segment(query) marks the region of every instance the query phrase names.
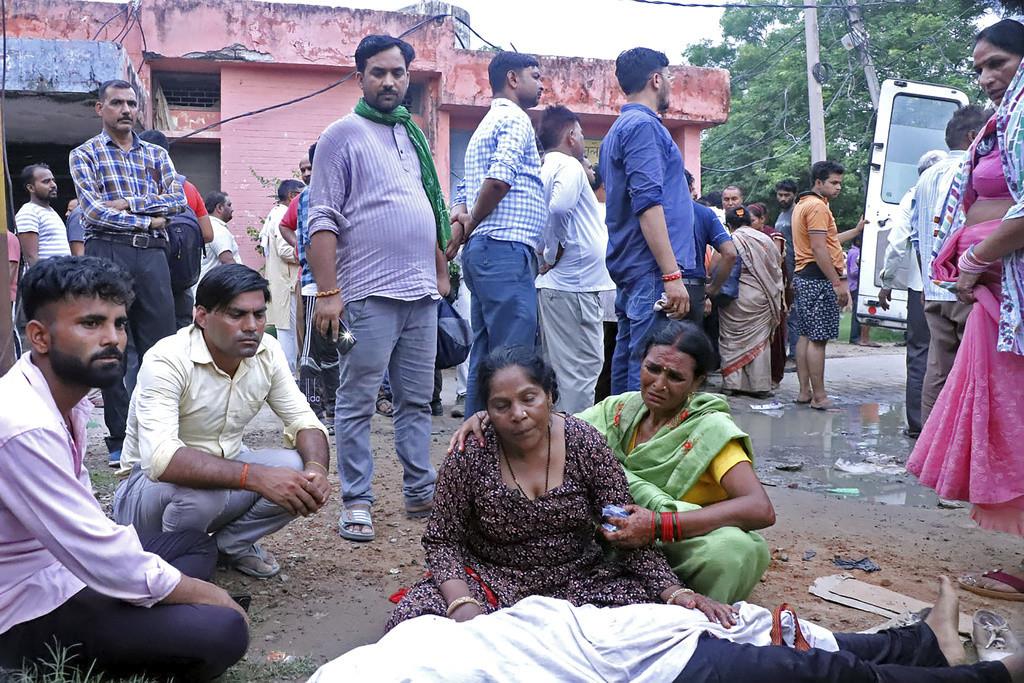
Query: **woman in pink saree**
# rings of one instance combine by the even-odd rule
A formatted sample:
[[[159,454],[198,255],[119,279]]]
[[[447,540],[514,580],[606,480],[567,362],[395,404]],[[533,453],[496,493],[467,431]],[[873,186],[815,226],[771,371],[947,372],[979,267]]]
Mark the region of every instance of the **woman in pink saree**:
[[[1024,25],[1007,19],[979,33],[973,55],[979,82],[998,110],[972,145],[960,175],[950,191],[938,236],[932,276],[938,283],[954,283],[959,300],[974,304],[951,372],[906,467],[942,497],[972,502],[972,518],[983,528],[1024,536],[1024,385],[1024,336],[1020,323],[1024,300],[1024,165],[1024,68]],[[1024,579],[1019,572],[997,571],[961,576],[960,585],[967,590],[998,599],[1024,600]]]

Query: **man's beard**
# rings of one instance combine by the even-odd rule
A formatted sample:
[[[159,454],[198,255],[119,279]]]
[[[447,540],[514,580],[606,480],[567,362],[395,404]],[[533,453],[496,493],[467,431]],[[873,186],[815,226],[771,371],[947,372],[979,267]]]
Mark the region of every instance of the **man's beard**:
[[[89,363],[84,363],[78,357],[63,353],[52,346],[47,354],[52,368],[57,377],[66,383],[93,388],[107,388],[123,380],[126,368],[124,353],[116,352],[117,356],[109,352],[102,352],[92,357]],[[118,357],[119,363],[112,365],[97,365],[92,362],[100,359]]]
[[[390,113],[402,105],[402,99],[398,98],[396,90],[388,93],[380,92],[372,101],[366,100],[374,109],[386,114]],[[390,101],[394,103],[383,104],[381,96],[386,94],[391,95],[397,95]]]

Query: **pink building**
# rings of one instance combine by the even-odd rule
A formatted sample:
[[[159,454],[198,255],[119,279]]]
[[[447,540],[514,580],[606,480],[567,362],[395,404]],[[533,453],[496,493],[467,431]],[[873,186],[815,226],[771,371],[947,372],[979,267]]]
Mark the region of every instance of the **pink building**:
[[[248,263],[258,263],[253,240],[245,238],[246,228],[257,228],[273,202],[275,181],[296,176],[299,159],[328,124],[351,111],[360,94],[356,79],[336,84],[354,71],[353,53],[360,39],[371,32],[397,35],[416,27],[406,38],[417,50],[407,104],[430,140],[442,181],[447,187],[461,171],[466,142],[490,104],[487,70],[491,52],[460,49],[453,19],[399,13],[236,0],[149,0],[137,9],[131,5],[67,0],[23,0],[12,5],[7,31],[13,38],[8,80],[7,119],[8,151],[13,174],[26,162],[50,161],[65,199],[74,194],[67,173],[67,150],[99,131],[100,124],[89,108],[99,81],[111,77],[130,77],[142,86],[146,126],[160,128],[173,140],[172,156],[178,169],[204,192],[220,189],[232,196],[236,212],[232,225]],[[580,114],[595,157],[597,145],[613,122],[624,99],[614,78],[614,63],[607,60],[539,56],[546,90],[540,106],[562,103]],[[728,72],[675,65],[672,105],[664,121],[683,153],[687,167],[699,176],[700,130],[726,121],[729,107]],[[204,126],[329,88],[326,92],[289,106],[232,121],[182,139]]]

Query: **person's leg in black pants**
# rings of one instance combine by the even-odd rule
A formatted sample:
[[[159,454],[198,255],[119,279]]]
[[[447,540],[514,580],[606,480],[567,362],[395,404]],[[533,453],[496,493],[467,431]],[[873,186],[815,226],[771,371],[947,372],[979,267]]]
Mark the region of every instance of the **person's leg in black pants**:
[[[163,532],[138,535],[144,551],[156,554],[188,576],[209,582],[215,573],[218,554],[216,542],[207,532],[196,530],[174,532]]]
[[[339,353],[337,344],[321,334],[314,325],[316,296],[302,296],[305,322],[302,348],[299,364],[299,387],[316,415],[326,421],[333,421],[337,389],[340,380],[339,369]]]
[[[603,323],[604,341],[604,364],[595,387],[595,404],[600,402],[611,395],[611,376],[612,358],[614,354],[618,327],[616,322],[610,322],[606,321]]]
[[[856,634],[835,634],[840,649],[837,653],[818,650],[798,652],[788,647],[739,644],[705,635],[701,637],[693,656],[677,678],[676,683],[725,683],[735,681],[757,681],[761,683],[1010,683],[1011,679],[1006,666],[996,662],[985,662],[970,666],[949,667],[930,628],[922,622],[913,626],[868,635]]]
[[[163,249],[156,247],[141,249],[130,245],[93,238],[86,241],[86,254],[110,260],[125,268],[133,278],[134,302],[128,311],[129,323],[139,363],[151,346],[161,339],[175,333],[174,303],[166,255]],[[105,440],[109,452],[115,452],[121,449],[125,433],[130,395],[123,381],[103,390],[104,406],[104,418],[109,434]]]
[[[930,344],[930,332],[924,312],[923,293],[908,289],[908,303],[906,364],[907,370],[906,397],[907,435],[914,437],[920,434],[923,426],[922,415],[922,395],[924,379],[928,364],[928,355]]]
[[[434,374],[434,380],[432,398],[430,404],[430,408],[432,416],[439,416],[443,415],[443,408],[441,398],[441,394],[443,387],[443,379],[441,370],[435,367]]]
[[[851,322],[849,343],[854,344],[860,344],[861,328],[861,324],[857,316],[857,293],[853,292],[851,295]]]
[[[244,655],[248,644],[248,628],[241,614],[229,608],[207,605],[156,605],[149,608],[137,607],[85,588],[55,610],[39,618],[17,625],[0,636],[0,666],[19,668],[25,662],[44,662],[53,660],[49,649],[58,646],[74,656],[71,665],[86,669],[95,661],[96,669],[112,675],[143,673],[174,676],[179,680],[209,680],[220,675]],[[192,531],[158,534],[141,538],[144,548],[161,556],[185,574],[206,579],[214,573],[217,553],[216,545],[205,533]]]
[[[173,293],[174,308],[175,314],[175,325],[176,329],[181,329],[193,323],[194,317],[194,299],[191,288],[178,292]]]
[[[690,320],[699,325],[703,325],[704,319],[705,284],[686,284],[685,287],[689,296],[690,302],[690,310],[686,319]]]

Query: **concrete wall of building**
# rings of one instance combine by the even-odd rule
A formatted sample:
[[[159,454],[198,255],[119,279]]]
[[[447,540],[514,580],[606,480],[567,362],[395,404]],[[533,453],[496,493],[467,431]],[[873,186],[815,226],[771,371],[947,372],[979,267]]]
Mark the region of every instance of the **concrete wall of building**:
[[[351,110],[361,93],[353,80],[320,96],[286,108],[224,124],[221,131],[221,182],[223,190],[231,195],[236,212],[232,227],[238,237],[245,263],[258,263],[254,248],[255,242],[246,235],[246,228],[259,228],[264,217],[276,200],[276,185],[281,180],[298,177],[298,164],[310,145],[329,124]],[[300,96],[337,80],[336,74],[322,70],[305,73],[298,79],[292,69],[267,67],[255,74],[252,66],[243,64],[225,65],[221,73],[221,116],[226,118],[264,106],[269,102],[283,101]]]

